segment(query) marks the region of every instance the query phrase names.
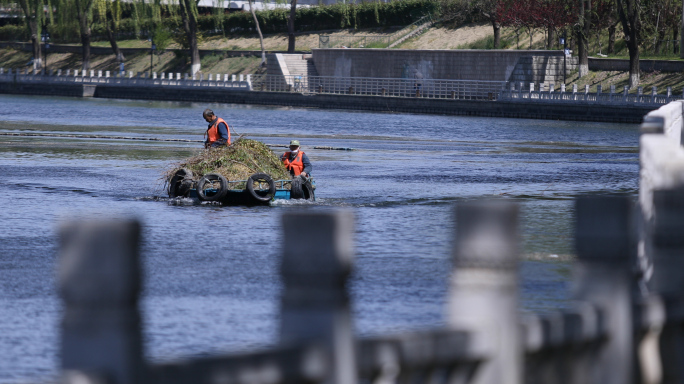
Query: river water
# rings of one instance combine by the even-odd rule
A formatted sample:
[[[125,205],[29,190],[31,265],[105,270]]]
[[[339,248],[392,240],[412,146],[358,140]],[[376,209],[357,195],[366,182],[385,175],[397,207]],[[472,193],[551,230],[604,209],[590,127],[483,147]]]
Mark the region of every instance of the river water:
[[[159,361],[267,346],[276,342],[280,285],[277,268],[280,243],[280,216],[293,209],[349,209],[356,217],[356,265],[350,286],[357,333],[367,335],[443,325],[452,225],[452,207],[455,202],[481,197],[510,199],[520,204],[523,261],[520,266],[522,310],[544,312],[565,306],[568,300],[570,263],[572,256],[573,199],[579,195],[615,193],[636,196],[638,169],[638,129],[637,125],[375,113],[236,105],[12,96],[0,96],[0,134],[18,133],[82,134],[174,139],[201,140],[205,126],[200,113],[209,106],[239,133],[269,144],[283,145],[298,138],[313,164],[317,187],[317,203],[283,203],[257,208],[173,205],[165,198],[160,178],[163,171],[179,160],[196,153],[199,143],[97,139],[0,136],[0,197],[0,374],[1,383],[20,383],[52,379],[57,375],[60,307],[54,277],[57,248],[56,228],[61,221],[81,217],[138,217],[144,225],[144,291],[142,303],[146,354],[150,360]],[[313,146],[352,147],[353,151],[315,150]],[[301,242],[308,241],[308,233],[301,233]]]

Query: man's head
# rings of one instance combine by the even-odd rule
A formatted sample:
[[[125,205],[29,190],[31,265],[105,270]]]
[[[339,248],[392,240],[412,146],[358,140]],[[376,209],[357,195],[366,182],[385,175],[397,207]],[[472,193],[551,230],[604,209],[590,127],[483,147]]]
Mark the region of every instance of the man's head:
[[[211,122],[213,121],[215,117],[214,112],[210,109],[205,109],[203,113],[203,117],[207,122]]]
[[[289,149],[292,151],[296,151],[299,149],[300,145],[299,141],[297,140],[293,140],[290,142]]]

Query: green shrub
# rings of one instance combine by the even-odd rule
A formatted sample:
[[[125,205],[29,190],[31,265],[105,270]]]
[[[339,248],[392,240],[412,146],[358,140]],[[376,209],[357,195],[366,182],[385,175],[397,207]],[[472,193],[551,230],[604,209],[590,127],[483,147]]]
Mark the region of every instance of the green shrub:
[[[13,25],[9,25],[0,26],[0,40],[5,41],[26,41],[30,39],[29,32],[25,26]]]

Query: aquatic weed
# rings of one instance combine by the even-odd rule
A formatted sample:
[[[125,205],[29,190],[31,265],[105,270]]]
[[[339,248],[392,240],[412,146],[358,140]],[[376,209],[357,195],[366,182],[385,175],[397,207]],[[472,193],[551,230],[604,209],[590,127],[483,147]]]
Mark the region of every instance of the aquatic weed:
[[[196,179],[208,173],[219,173],[231,182],[245,180],[254,173],[265,173],[269,175],[275,180],[290,180],[290,175],[278,156],[266,145],[259,141],[240,137],[229,146],[207,149],[194,156],[183,161],[164,174],[165,180],[169,180],[179,169],[184,168],[191,170]]]

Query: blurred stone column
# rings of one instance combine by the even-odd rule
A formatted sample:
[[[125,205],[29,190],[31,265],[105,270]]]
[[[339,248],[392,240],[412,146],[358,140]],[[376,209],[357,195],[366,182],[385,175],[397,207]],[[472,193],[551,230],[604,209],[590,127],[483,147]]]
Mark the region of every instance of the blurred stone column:
[[[633,292],[636,284],[633,263],[635,259],[636,243],[633,234],[635,225],[631,200],[627,197],[583,197],[576,201],[576,244],[577,260],[573,272],[573,297],[580,301],[590,303],[602,310],[605,316],[604,323],[606,338],[598,350],[590,372],[586,374],[588,384],[632,384],[636,371],[633,311]]]
[[[453,257],[454,268],[448,302],[448,325],[453,328],[472,332],[472,349],[477,355],[488,356],[475,373],[472,384],[518,384],[522,382],[522,350],[518,312],[518,259],[519,255],[518,218],[518,206],[512,203],[499,200],[473,202],[456,205],[456,230]]]
[[[653,190],[653,221],[650,235],[651,241],[651,253],[654,270],[652,280],[652,289],[664,299],[666,310],[666,322],[660,337],[660,350],[663,367],[663,383],[684,383],[684,187],[679,187],[668,190]]]
[[[330,354],[332,368],[325,383],[332,384],[353,384],[357,382],[357,373],[355,359],[353,333],[348,294],[346,285],[353,261],[353,215],[349,212],[292,212],[284,215],[282,221],[284,231],[283,253],[281,268],[284,290],[281,302],[281,314],[280,337],[281,343],[293,345],[308,343],[321,343]]]
[[[136,221],[81,221],[64,224],[60,228],[60,253],[58,272],[59,291],[64,304],[64,315],[61,325],[61,365],[64,371],[64,381],[71,383],[144,383],[144,368],[140,318],[138,307],[141,279],[139,252],[140,224]]]

